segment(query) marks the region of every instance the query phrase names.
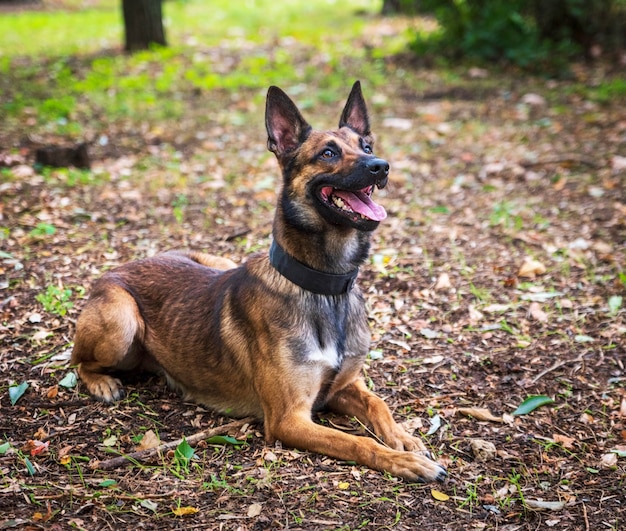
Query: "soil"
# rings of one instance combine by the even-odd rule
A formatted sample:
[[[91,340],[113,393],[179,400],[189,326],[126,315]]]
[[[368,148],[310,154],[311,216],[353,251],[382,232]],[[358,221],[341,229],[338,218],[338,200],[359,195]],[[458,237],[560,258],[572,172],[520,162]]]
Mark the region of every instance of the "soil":
[[[189,248],[222,254],[240,263],[252,252],[268,250],[273,206],[279,186],[277,163],[265,149],[262,91],[196,94],[182,120],[140,130],[101,124],[110,144],[91,146],[92,172],[33,169],[35,143],[18,142],[19,130],[0,132],[0,158],[7,167],[0,178],[0,224],[7,229],[0,239],[0,438],[7,443],[0,457],[0,529],[422,529],[583,530],[622,529],[626,524],[626,315],[618,297],[626,295],[626,162],[626,107],[623,101],[597,102],[571,87],[591,88],[605,73],[581,65],[576,82],[465,68],[451,76],[394,58],[384,66],[389,82],[375,89],[364,82],[379,154],[392,163],[391,183],[376,195],[390,215],[374,235],[371,261],[359,275],[371,318],[372,350],[364,368],[367,380],[408,430],[419,432],[450,475],[445,485],[413,484],[352,464],[263,442],[262,425],[252,422],[223,431],[229,438],[202,440],[189,461],[171,449],[158,456],[104,470],[103,461],[133,451],[149,431],[165,443],[234,421],[182,400],[157,377],[137,375],[126,381],[126,398],[113,406],[95,402],[67,377],[74,325],[93,280],[112,266],[172,248]],[[344,102],[338,100],[303,111],[317,128],[333,126]],[[72,305],[63,316],[62,302],[48,310],[35,298],[51,286],[69,290]],[[369,436],[355,420],[322,415],[317,421]],[[518,406],[535,394],[554,401],[525,414],[512,415]],[[12,406],[8,386],[28,383],[26,392]],[[64,140],[40,131],[36,144]],[[193,123],[202,108],[202,126]],[[345,68],[356,77],[355,64]]]

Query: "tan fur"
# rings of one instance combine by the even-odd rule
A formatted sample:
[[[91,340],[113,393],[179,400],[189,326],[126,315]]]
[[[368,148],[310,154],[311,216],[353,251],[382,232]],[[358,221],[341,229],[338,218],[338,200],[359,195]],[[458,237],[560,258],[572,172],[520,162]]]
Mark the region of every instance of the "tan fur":
[[[72,357],[85,387],[97,398],[109,403],[122,397],[122,385],[115,372],[150,370],[163,374],[185,396],[232,416],[254,415],[263,421],[267,442],[280,440],[286,445],[360,463],[411,480],[444,480],[445,469],[430,459],[423,443],[397,426],[386,403],[367,388],[361,375],[363,360],[369,349],[369,331],[362,294],[356,285],[345,294],[326,296],[306,291],[285,278],[270,263],[267,254],[255,255],[238,268],[231,260],[195,252],[171,252],[121,266],[109,272],[94,284],[92,294],[79,318]],[[373,155],[363,150],[364,141],[371,142],[367,115],[359,87],[355,83],[342,118],[348,125],[329,132],[311,131],[291,101],[278,88],[268,94],[267,124],[270,149],[275,152],[286,179],[274,222],[274,238],[295,258],[313,269],[335,274],[344,273],[363,263],[369,244],[369,233],[377,223],[358,220],[330,223],[324,210],[332,208],[319,202],[310,184],[323,177],[339,188],[343,182],[362,182],[384,186],[386,179]],[[326,409],[357,418],[370,427],[383,444],[371,438],[355,436],[312,422],[312,411]],[[330,160],[317,154],[327,145],[340,154]],[[373,160],[375,171],[363,164]]]

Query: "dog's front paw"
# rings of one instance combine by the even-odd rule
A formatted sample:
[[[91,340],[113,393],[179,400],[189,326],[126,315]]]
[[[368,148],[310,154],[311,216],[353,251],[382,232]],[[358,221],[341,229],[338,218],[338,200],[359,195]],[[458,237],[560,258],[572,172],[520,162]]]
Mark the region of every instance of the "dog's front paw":
[[[393,473],[410,481],[415,481],[427,483],[432,482],[444,482],[448,475],[447,470],[444,466],[421,454],[412,452],[406,452],[402,454],[405,457],[398,462],[399,468]]]
[[[124,395],[122,384],[120,380],[107,375],[101,375],[96,379],[92,380],[87,386],[89,391],[96,399],[107,403],[111,403],[121,399]]]

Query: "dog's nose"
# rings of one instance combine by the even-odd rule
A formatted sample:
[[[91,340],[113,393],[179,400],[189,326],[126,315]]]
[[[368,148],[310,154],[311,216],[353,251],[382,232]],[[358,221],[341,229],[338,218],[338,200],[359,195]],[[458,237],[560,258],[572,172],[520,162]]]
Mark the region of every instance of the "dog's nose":
[[[387,177],[389,172],[389,163],[382,159],[378,158],[374,158],[367,161],[366,166],[372,175],[379,179]]]

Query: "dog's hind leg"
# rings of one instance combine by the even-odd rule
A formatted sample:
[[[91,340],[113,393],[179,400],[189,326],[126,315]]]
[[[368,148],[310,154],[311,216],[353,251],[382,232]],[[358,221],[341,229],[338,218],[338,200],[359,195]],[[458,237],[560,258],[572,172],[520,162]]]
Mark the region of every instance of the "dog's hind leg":
[[[237,264],[228,258],[195,251],[183,252],[185,251],[172,251],[165,254],[170,255],[178,255],[185,256],[200,264],[214,269],[223,270],[231,269],[237,267]]]
[[[123,395],[121,381],[110,375],[111,372],[130,370],[141,364],[140,353],[137,347],[138,341],[143,335],[145,327],[135,300],[128,292],[119,286],[103,279],[78,319],[76,327],[75,343],[72,354],[72,364],[78,364],[78,373],[89,391],[95,398],[107,402],[120,399]]]

